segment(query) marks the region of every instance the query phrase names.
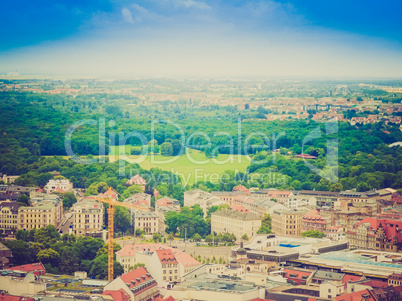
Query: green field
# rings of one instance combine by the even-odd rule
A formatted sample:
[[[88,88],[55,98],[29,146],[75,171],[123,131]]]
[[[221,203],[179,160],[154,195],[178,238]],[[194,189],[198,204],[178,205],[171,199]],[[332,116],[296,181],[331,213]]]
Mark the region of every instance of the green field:
[[[109,160],[113,162],[119,159],[119,157],[124,159],[131,163],[138,163],[142,168],[147,169],[158,167],[163,170],[170,171],[181,176],[184,185],[188,184],[190,185],[196,182],[200,182],[207,181],[216,182],[219,176],[226,170],[236,170],[243,172],[246,170],[250,163],[249,159],[243,155],[230,155],[220,154],[217,158],[213,159],[207,158],[204,153],[197,150],[187,149],[187,153],[179,157],[168,157],[157,154],[158,155],[149,155],[142,157],[129,155],[131,148],[139,148],[128,145],[125,147],[115,147],[111,148]]]

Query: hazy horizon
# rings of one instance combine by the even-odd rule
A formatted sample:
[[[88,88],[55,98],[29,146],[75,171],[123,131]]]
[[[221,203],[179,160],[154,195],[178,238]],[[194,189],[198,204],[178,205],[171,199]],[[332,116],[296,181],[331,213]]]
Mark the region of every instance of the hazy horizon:
[[[128,1],[123,0],[81,1],[61,0],[56,3],[48,1],[31,2],[27,1],[15,1],[3,4],[4,8],[0,14],[1,26],[5,28],[4,39],[0,47],[0,73],[65,76],[69,77],[84,76],[99,78],[141,78],[152,77],[203,78],[207,77],[228,78],[402,78],[402,22],[398,15],[402,4],[391,1],[356,1],[352,3],[343,0],[322,2],[316,1],[224,1],[168,0]]]

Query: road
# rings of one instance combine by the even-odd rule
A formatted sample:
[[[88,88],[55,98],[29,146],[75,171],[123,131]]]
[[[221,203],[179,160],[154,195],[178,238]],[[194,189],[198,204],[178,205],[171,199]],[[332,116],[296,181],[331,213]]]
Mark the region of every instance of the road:
[[[228,257],[230,256],[232,247],[228,246],[212,247],[201,246],[197,246],[195,242],[187,242],[175,240],[171,242],[169,241],[165,244],[173,247],[177,247],[177,249],[183,250],[194,257],[198,257],[200,255],[202,259],[210,258],[211,260],[214,256],[218,261],[220,256],[223,260],[228,261]],[[134,239],[115,240],[115,242],[119,244],[123,247],[127,245],[135,243],[139,243],[140,239],[138,238],[132,238]]]
[[[72,225],[73,221],[73,217],[72,214],[70,218],[70,215],[70,213],[69,212],[65,213],[67,218],[68,216],[69,218],[65,219],[62,223],[61,230],[63,235],[64,234],[68,234],[69,232],[69,226]]]

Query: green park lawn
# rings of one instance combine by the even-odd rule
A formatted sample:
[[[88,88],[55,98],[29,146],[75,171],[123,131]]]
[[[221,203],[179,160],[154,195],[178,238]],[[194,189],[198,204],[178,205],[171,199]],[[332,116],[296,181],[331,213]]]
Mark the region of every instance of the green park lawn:
[[[216,182],[218,177],[227,170],[237,170],[244,173],[251,161],[244,155],[232,155],[220,154],[217,158],[213,159],[207,158],[204,153],[193,149],[187,149],[187,153],[180,156],[163,156],[159,154],[153,155],[148,154],[148,155],[144,157],[129,155],[132,148],[139,148],[134,146],[127,145],[124,147],[115,147],[111,148],[109,159],[112,162],[122,158],[131,163],[138,163],[143,169],[159,168],[168,171],[172,171],[182,177],[183,184],[192,184],[198,182],[208,181]]]

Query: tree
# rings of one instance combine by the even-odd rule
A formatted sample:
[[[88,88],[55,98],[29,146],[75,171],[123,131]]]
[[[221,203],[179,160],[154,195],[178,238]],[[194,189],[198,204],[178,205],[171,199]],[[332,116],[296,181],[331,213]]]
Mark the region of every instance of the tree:
[[[61,253],[60,264],[60,271],[65,274],[71,275],[76,271],[79,269],[79,258],[74,248],[70,247],[65,247]]]
[[[106,279],[108,276],[108,257],[107,253],[97,257],[93,260],[90,271],[89,275],[97,279]],[[124,273],[124,270],[122,266],[119,262],[115,261],[114,262],[114,277],[118,277]]]
[[[247,234],[244,234],[242,237],[243,242],[244,241],[248,241],[249,240],[249,236],[248,238]]]
[[[154,140],[149,141],[148,146],[148,153],[151,153],[158,154],[160,150],[160,148],[158,144],[157,140],[154,139]]]
[[[38,243],[42,243],[47,247],[48,247],[52,244],[53,244],[58,240],[60,239],[60,234],[57,230],[53,225],[48,225],[48,226],[40,228],[35,231],[34,237],[34,241]]]
[[[129,271],[134,270],[141,267],[145,267],[145,264],[143,263],[137,263],[133,266],[129,267],[128,271],[129,269]]]
[[[11,250],[13,256],[14,264],[15,265],[20,265],[32,262],[31,253],[29,248],[29,244],[27,242],[20,240],[17,240],[13,241],[7,241],[3,243]]]
[[[141,186],[139,185],[132,185],[125,189],[125,190],[121,195],[125,198],[127,198],[137,193],[141,193],[143,192]]]
[[[331,186],[330,191],[333,192],[339,192],[343,190],[343,187],[341,183],[339,182],[336,183],[332,185]]]
[[[366,183],[364,182],[362,182],[358,184],[356,190],[359,192],[364,192],[370,190],[370,186]]]
[[[303,237],[307,237],[320,238],[324,237],[326,235],[324,233],[316,230],[309,230],[302,233],[302,235]]]
[[[99,249],[96,254],[97,257],[104,254],[108,254],[108,244],[104,244],[102,247],[102,248]],[[121,245],[120,245],[115,242],[113,242],[113,247],[114,253],[115,253],[120,250],[122,249]]]
[[[125,233],[130,227],[130,214],[127,208],[126,208],[119,206],[115,206],[114,224],[115,232],[119,231]]]
[[[140,237],[147,232],[145,232],[145,231],[139,228],[136,228],[135,231],[135,236]]]
[[[161,145],[160,149],[161,153],[161,155],[166,156],[172,156],[173,154],[173,148],[171,143],[169,142],[165,142]]]
[[[202,237],[197,233],[193,236],[193,240],[196,242],[200,242],[202,239]]]
[[[84,237],[85,236],[81,236],[77,238],[77,242],[75,245],[75,247],[79,256],[82,260],[92,260],[95,258],[97,253],[99,249],[103,247],[104,243],[102,239],[100,238],[93,238],[88,236]]]
[[[65,208],[69,208],[72,207],[73,204],[77,202],[77,200],[73,192],[66,192],[62,195],[63,201],[63,205]]]
[[[41,250],[37,255],[37,260],[42,262],[44,264],[49,264],[53,267],[58,267],[60,259],[60,254],[51,248],[47,248],[49,249]]]
[[[26,195],[24,194],[22,194],[18,196],[17,200],[18,204],[20,204],[22,206],[29,206],[29,202],[30,198]]]
[[[266,234],[271,233],[271,224],[272,220],[270,215],[268,214],[264,214],[261,225],[260,229],[256,232],[259,234]]]
[[[174,239],[174,237],[172,233],[169,233],[168,237],[167,238],[170,242],[171,244],[171,241],[175,240]]]
[[[181,156],[184,151],[184,146],[179,139],[175,139],[171,142],[172,146],[172,155],[175,156]]]
[[[158,233],[154,233],[153,236],[153,240],[157,243],[162,241],[162,236]]]

